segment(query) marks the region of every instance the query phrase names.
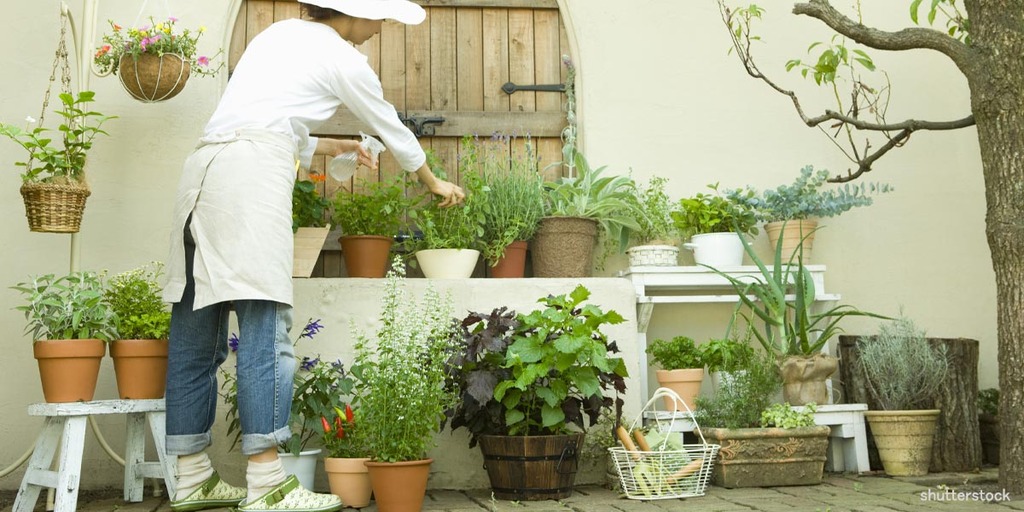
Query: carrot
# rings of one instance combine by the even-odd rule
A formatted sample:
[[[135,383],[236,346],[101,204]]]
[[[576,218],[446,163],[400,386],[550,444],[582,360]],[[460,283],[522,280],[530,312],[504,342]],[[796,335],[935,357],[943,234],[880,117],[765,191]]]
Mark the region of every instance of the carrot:
[[[667,478],[665,482],[667,484],[671,484],[694,473],[702,467],[704,460],[702,457],[701,459],[697,459],[691,462]]]

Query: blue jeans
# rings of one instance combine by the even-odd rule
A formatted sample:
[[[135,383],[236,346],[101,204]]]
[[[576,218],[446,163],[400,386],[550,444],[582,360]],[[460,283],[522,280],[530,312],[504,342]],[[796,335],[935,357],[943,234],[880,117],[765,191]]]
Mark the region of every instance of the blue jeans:
[[[238,413],[242,435],[242,453],[248,456],[273,448],[290,438],[289,417],[293,392],[293,380],[296,364],[290,333],[293,309],[289,305],[265,300],[237,300],[232,303],[220,303],[193,311],[194,290],[193,271],[194,246],[186,223],[185,234],[186,272],[188,279],[181,301],[172,305],[166,392],[166,450],[169,455],[187,455],[200,452],[212,443],[211,429],[215,421],[218,398],[218,368],[227,359],[228,317],[233,303],[239,326],[239,339],[236,370],[238,394]]]

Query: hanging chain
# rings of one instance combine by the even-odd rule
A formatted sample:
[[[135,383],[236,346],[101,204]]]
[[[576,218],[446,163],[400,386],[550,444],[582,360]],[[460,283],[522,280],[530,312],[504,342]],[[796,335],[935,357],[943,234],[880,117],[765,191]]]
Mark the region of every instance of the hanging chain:
[[[59,65],[61,69],[61,91],[71,94],[71,77],[69,61],[69,57],[66,45],[66,34],[67,30],[68,16],[62,13],[61,18],[60,36],[46,91],[44,97],[41,112],[38,121],[38,126],[43,126],[53,84],[56,79],[57,69]],[[31,171],[34,159],[35,147],[30,152],[29,158],[27,164],[26,171]],[[74,129],[73,125],[68,127]]]

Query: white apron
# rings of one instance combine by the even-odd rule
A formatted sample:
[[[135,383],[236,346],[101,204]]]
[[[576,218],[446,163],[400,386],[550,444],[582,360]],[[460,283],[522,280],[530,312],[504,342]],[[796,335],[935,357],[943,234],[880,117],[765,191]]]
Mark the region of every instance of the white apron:
[[[185,162],[174,207],[169,260],[167,266],[168,282],[164,289],[163,300],[173,303],[180,301],[186,284],[186,271],[183,229],[191,214],[190,232],[196,244],[194,267],[195,293],[194,310],[225,301],[251,299],[269,300],[292,305],[293,236],[291,226],[291,200],[295,177],[296,145],[290,136],[272,131],[247,129],[204,137]]]

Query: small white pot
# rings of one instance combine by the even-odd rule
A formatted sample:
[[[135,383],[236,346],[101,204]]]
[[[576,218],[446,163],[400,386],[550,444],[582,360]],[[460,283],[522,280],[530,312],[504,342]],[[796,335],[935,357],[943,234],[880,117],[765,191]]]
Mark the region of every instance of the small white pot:
[[[309,490],[313,490],[314,486],[317,463],[320,457],[321,449],[301,451],[297,456],[290,453],[277,453],[280,459],[286,473],[295,475],[303,487]]]
[[[428,278],[470,278],[476,266],[479,256],[479,251],[470,249],[431,249],[418,251],[414,254],[424,275]]]
[[[712,233],[693,235],[690,242],[682,244],[685,249],[693,251],[696,265],[705,265],[717,268],[741,266],[744,252],[742,240],[738,234],[734,232],[727,233]]]

